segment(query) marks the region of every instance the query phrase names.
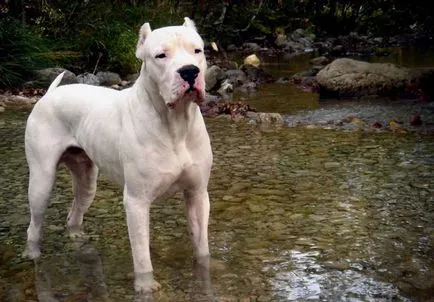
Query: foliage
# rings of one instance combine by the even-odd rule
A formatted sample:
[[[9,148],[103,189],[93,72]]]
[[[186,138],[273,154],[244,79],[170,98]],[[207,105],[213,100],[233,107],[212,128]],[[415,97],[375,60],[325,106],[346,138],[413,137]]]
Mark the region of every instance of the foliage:
[[[53,65],[53,61],[49,59],[50,54],[46,46],[47,42],[34,32],[28,27],[23,25],[17,20],[10,18],[4,18],[0,20],[0,87],[12,87],[20,84],[30,77],[35,70]]]
[[[22,8],[17,4],[21,2],[10,2],[8,6],[2,8],[0,3],[0,8],[3,15],[14,17],[30,25],[40,35],[51,42],[46,44],[52,49],[50,55],[58,64],[75,72],[94,71],[101,69],[117,71],[123,74],[137,72],[141,64],[135,56],[135,49],[139,27],[145,22],[151,22],[153,27],[182,22],[182,18],[170,3],[159,3],[155,5],[146,1],[140,4],[135,4],[136,1],[115,1],[103,0],[97,1],[75,0],[71,1],[53,0],[22,0]]]
[[[137,31],[127,27],[125,25],[117,23],[113,25],[102,27],[100,43],[106,48],[103,50],[107,52],[107,65],[109,69],[115,70],[123,74],[133,73],[138,72],[140,66],[140,62],[135,56],[135,52],[137,41]]]
[[[210,7],[205,4],[198,14],[201,18],[200,24],[210,39],[224,40],[227,44],[262,35],[269,36],[276,33],[276,29],[285,29],[288,33],[298,28],[303,28],[317,35],[337,36],[347,34],[354,31],[364,35],[377,36],[388,36],[398,34],[414,33],[433,34],[434,28],[434,19],[431,15],[431,11],[427,2],[423,0],[406,1],[386,0],[358,0],[354,1],[342,0],[259,0],[254,1],[240,0],[236,1],[222,1],[227,4],[225,23],[219,24],[222,8],[218,5]]]
[[[0,59],[1,85],[10,85],[18,83],[29,76],[33,70],[46,65],[48,59],[75,72],[92,71],[107,69],[123,73],[137,72],[139,63],[134,54],[138,30],[143,22],[150,22],[152,27],[156,28],[164,25],[181,23],[183,15],[192,17],[206,40],[215,41],[222,45],[234,44],[259,38],[264,38],[272,44],[276,34],[289,33],[298,28],[303,28],[319,36],[333,36],[346,34],[355,31],[363,35],[388,37],[395,34],[418,33],[432,36],[434,29],[434,20],[427,0],[414,0],[410,2],[402,0],[286,0],[223,0],[219,1],[201,0],[55,0],[22,0],[18,1],[0,1],[0,15],[2,19],[0,29]]]

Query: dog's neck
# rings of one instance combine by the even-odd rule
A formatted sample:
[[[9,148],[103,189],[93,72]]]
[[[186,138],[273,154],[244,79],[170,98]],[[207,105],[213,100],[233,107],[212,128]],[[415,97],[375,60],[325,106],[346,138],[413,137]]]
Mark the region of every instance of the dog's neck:
[[[191,131],[199,109],[197,104],[191,101],[180,101],[173,107],[168,107],[159,92],[157,86],[142,67],[141,74],[132,88],[137,97],[133,99],[136,104],[132,104],[131,110],[146,110],[148,116],[152,113],[160,117],[156,120],[160,121],[159,125],[155,125],[161,128],[166,128],[167,133],[174,142],[184,141]]]

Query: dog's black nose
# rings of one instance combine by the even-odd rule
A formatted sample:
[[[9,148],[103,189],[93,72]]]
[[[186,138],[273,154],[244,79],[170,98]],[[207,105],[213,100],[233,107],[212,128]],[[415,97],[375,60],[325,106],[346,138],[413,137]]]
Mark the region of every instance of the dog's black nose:
[[[194,65],[190,64],[191,65],[186,65],[177,70],[181,77],[183,79],[191,85],[194,85],[194,81],[200,71],[198,67]]]

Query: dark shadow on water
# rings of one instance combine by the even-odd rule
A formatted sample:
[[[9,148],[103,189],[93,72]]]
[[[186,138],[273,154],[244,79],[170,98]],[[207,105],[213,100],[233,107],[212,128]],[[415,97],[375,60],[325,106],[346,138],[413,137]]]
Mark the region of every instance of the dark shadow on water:
[[[73,289],[61,291],[53,289],[52,283],[58,283],[58,279],[62,277],[52,272],[53,265],[52,261],[46,260],[34,260],[35,286],[36,294],[38,301],[51,302],[56,302],[68,300],[67,296],[73,296],[81,301],[116,301],[118,297],[111,299],[103,268],[103,260],[100,253],[91,243],[88,239],[83,237],[73,239],[76,261],[80,271],[80,282],[85,290],[80,289],[76,290]],[[210,257],[206,256],[192,262],[192,277],[189,284],[188,297],[189,301],[216,301],[213,293],[210,272]],[[135,294],[132,300],[135,302],[159,301],[158,294]],[[130,280],[132,286],[134,280]],[[75,287],[72,283],[70,287]]]

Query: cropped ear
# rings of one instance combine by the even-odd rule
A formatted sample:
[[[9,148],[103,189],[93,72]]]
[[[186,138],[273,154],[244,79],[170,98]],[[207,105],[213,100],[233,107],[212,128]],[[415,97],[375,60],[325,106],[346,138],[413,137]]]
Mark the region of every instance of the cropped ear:
[[[196,31],[197,31],[195,24],[190,18],[186,17],[185,16],[184,21],[185,21],[183,25],[184,26],[192,29]]]
[[[144,23],[141,27],[139,33],[138,41],[136,51],[136,57],[143,60],[144,58],[144,43],[146,38],[151,32],[152,31],[150,26],[149,23]]]

